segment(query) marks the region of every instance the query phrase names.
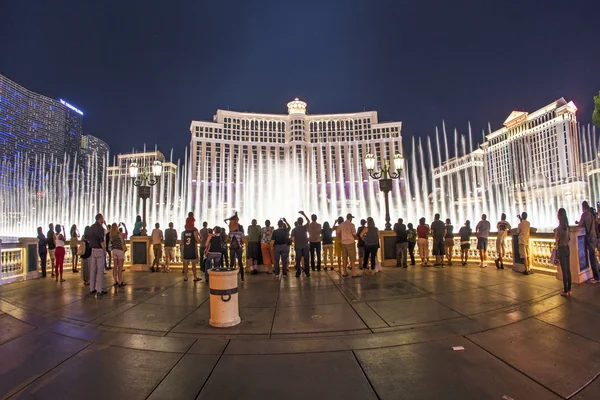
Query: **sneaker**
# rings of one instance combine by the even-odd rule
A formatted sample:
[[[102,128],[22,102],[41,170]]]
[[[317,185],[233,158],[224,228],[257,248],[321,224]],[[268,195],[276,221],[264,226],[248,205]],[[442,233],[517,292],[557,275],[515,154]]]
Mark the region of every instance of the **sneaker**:
[[[523,275],[527,275],[526,276],[531,274],[531,271],[528,271],[526,270],[522,272]]]
[[[258,270],[252,270],[251,273],[251,275],[255,275],[258,274]]]
[[[280,277],[280,275],[278,274],[276,274],[274,275],[276,279],[279,279]]]
[[[594,284],[598,284],[600,281],[599,281],[594,278],[592,278],[588,280],[589,283]]]

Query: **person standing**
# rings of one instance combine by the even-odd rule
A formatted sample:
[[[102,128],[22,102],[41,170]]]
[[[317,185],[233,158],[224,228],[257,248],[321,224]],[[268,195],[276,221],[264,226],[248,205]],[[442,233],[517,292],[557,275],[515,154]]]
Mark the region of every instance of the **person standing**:
[[[415,266],[416,265],[415,261],[415,257],[414,250],[416,246],[417,242],[417,233],[415,229],[414,228],[412,223],[408,223],[407,228],[408,251],[411,261],[411,266]]]
[[[208,238],[208,222],[204,220],[202,227],[199,231],[199,235],[200,241],[199,243],[200,247],[200,252],[199,256],[200,262],[200,269],[203,273],[204,271],[204,263],[206,255],[205,256],[206,250],[206,245]]]
[[[325,221],[322,228],[322,233],[323,259],[324,270],[327,270],[328,266],[329,266],[331,270],[334,270],[334,262],[333,251],[334,247],[333,240],[333,231],[330,226],[329,222]]]
[[[505,240],[511,228],[511,224],[506,221],[506,214],[503,213],[501,216],[501,220],[497,223],[497,227],[496,250],[497,258],[495,259],[496,269],[504,269],[503,263],[503,259],[505,255]]]
[[[66,254],[65,243],[65,238],[61,225],[56,225],[55,231],[56,233],[55,246],[55,253],[56,261],[55,259],[56,271],[55,270],[56,278],[56,282],[58,282],[60,276],[60,282],[66,282],[63,278],[63,274],[64,260]]]
[[[50,223],[49,225],[49,229],[46,236],[48,249],[48,252],[50,256],[51,268],[51,276],[54,277],[55,263],[56,258],[55,254],[56,244],[55,246],[55,241],[56,237],[54,231],[54,224]]]
[[[378,250],[380,246],[379,243],[379,232],[375,225],[373,218],[368,217],[366,223],[367,221],[367,225],[361,232],[362,238],[364,242],[364,258],[362,267],[364,271],[368,271],[368,263],[370,258],[371,264],[371,275],[374,275],[376,266],[376,262]]]
[[[593,210],[589,205],[587,201],[582,202],[582,214],[578,226],[585,228],[585,249],[590,266],[592,270],[593,277],[588,281],[594,285],[600,282],[598,259],[597,258],[595,252],[597,246],[598,240],[596,228],[596,217],[594,214]]]
[[[322,241],[322,228],[321,224],[317,222],[317,215],[313,214],[311,216],[311,221],[308,227],[309,243],[310,258],[311,266],[312,271],[321,271]]]
[[[433,255],[435,256],[436,260],[434,267],[443,267],[443,260],[445,253],[445,246],[444,241],[446,232],[445,229],[445,225],[440,219],[440,213],[435,213],[434,220],[431,225],[431,233],[433,240]]]
[[[90,285],[90,259],[91,255],[89,253],[86,257],[85,252],[86,246],[91,248],[88,239],[90,236],[90,226],[85,226],[83,234],[81,240],[83,244],[83,250],[80,255],[81,259],[81,263],[82,279],[85,287]]]
[[[417,227],[417,238],[418,236],[417,242],[419,253],[422,263],[421,265],[424,267],[428,267],[429,257],[428,238],[430,233],[430,229],[426,222],[425,218],[421,217],[419,221],[419,225]]]
[[[47,256],[48,252],[47,247],[47,242],[46,238],[43,233],[43,228],[38,226],[37,230],[38,234],[37,236],[38,242],[38,254],[40,258],[41,276],[42,278],[46,278],[47,274],[46,270],[47,266]]]
[[[284,217],[278,221],[278,228],[273,233],[272,238],[272,242],[274,250],[274,273],[276,278],[280,278],[280,261],[282,264],[282,273],[284,278],[287,277],[287,271],[290,249],[290,226],[286,219]]]
[[[452,261],[454,242],[453,230],[453,226],[450,219],[446,219],[445,232],[445,239],[444,244],[446,257],[448,262],[448,266],[452,266]]]
[[[244,268],[242,260],[243,245],[244,235],[244,231],[243,227],[239,222],[239,218],[237,212],[233,217],[225,221],[229,221],[229,243],[230,255],[231,267],[234,268],[236,267],[236,261],[239,268],[241,279],[241,281],[244,281]]]
[[[557,249],[558,257],[562,273],[564,291],[560,294],[564,297],[569,297],[573,294],[571,290],[572,284],[572,279],[570,265],[570,254],[569,243],[570,239],[569,224],[565,208],[559,208],[557,215],[559,226],[554,230]]]
[[[261,227],[257,224],[257,220],[253,219],[250,226],[248,228],[247,246],[246,253],[247,259],[247,263],[251,268],[251,275],[255,275],[258,274],[258,262],[261,255]]]
[[[76,226],[77,225],[73,224],[70,230],[70,243],[69,243],[72,256],[72,272],[77,274],[78,270],[77,268],[78,264],[78,256],[77,252],[78,248],[78,241],[80,236]]]
[[[461,262],[462,266],[466,266],[468,258],[468,253],[470,249],[470,240],[472,232],[470,225],[470,221],[467,220],[464,226],[460,228],[459,233],[460,240],[461,258]]]
[[[403,223],[403,219],[399,218],[393,229],[396,235],[396,266],[399,267],[408,268],[408,239],[406,227]]]
[[[170,263],[175,262],[175,253],[177,238],[177,232],[174,228],[173,222],[169,222],[169,227],[165,231],[164,248],[165,246],[165,269],[170,272]]]
[[[482,214],[481,220],[476,226],[476,231],[478,239],[477,242],[477,249],[479,250],[480,258],[480,267],[483,268],[487,267],[487,257],[488,241],[491,225],[487,218],[486,214]]]
[[[332,229],[336,234],[334,238],[334,255],[337,261],[338,273],[342,274],[342,261],[341,238],[341,228],[340,226],[344,221],[343,217],[340,216],[334,223]]]
[[[114,286],[121,286],[121,287],[126,285],[122,279],[124,260],[124,240],[128,233],[119,231],[119,226],[117,223],[113,223],[111,226],[109,234],[110,234],[110,239],[112,251],[111,250],[111,255],[113,259],[113,274]]]
[[[357,232],[355,226],[352,222],[354,216],[350,213],[348,213],[345,221],[340,225],[339,230],[341,234],[341,247],[343,267],[343,272],[342,276],[344,277],[348,276],[347,269],[348,264],[350,265],[352,277],[356,278],[361,276],[357,274],[355,267],[356,257],[356,246]]]
[[[158,272],[160,268],[160,261],[162,257],[162,244],[164,237],[162,230],[159,229],[161,224],[155,222],[155,228],[152,232],[152,239],[154,258],[151,270],[151,272]]]
[[[367,221],[365,219],[361,219],[360,224],[360,225],[357,229],[357,241],[358,261],[358,265],[359,269],[363,269],[363,265],[365,249],[364,248],[365,245],[361,234],[364,229],[365,229]]]
[[[265,220],[265,227],[262,228],[261,233],[261,243],[260,243],[263,261],[262,263],[268,267],[267,273],[271,274],[274,267],[274,251],[272,243],[272,236],[274,231],[274,227],[271,224],[270,220]]]
[[[530,223],[527,219],[527,213],[523,212],[520,217],[520,222],[517,229],[519,249],[519,255],[524,259],[525,270],[523,271],[523,275],[530,275],[534,272],[531,269],[530,250],[529,246],[530,236]]]
[[[302,211],[301,214],[307,219],[307,224],[303,224],[303,220],[301,216],[297,220],[296,226],[291,233],[292,242],[294,243],[295,253],[296,278],[299,278],[301,274],[301,263],[303,262],[304,267],[303,269],[306,277],[310,277],[309,262],[309,255],[308,226],[308,218]]]
[[[198,259],[198,246],[200,238],[197,229],[192,226],[192,229],[185,229],[182,233],[181,237],[183,250],[182,252],[183,260],[183,267],[184,281],[188,281],[188,268],[191,261],[192,267],[193,281],[196,282],[202,280],[197,277],[197,268],[196,264]],[[220,255],[220,242],[219,244],[219,257]],[[208,274],[208,268],[205,274]]]
[[[90,295],[96,294],[99,296],[107,293],[103,289],[103,280],[106,249],[104,227],[103,228],[104,220],[103,214],[98,213],[95,218],[95,223],[90,228],[90,234],[88,239],[92,252],[89,263],[90,275]]]

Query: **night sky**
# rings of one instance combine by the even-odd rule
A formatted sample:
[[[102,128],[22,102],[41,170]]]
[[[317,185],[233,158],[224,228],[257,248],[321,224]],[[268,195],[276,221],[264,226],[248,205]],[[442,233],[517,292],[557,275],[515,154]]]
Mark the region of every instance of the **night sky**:
[[[402,120],[405,152],[412,136],[426,137],[445,121],[447,129],[466,133],[469,121],[477,139],[489,123],[496,130],[513,109],[533,111],[562,96],[577,103],[579,122],[590,123],[594,96],[600,88],[600,1],[424,1],[261,1],[139,1],[1,0],[0,5],[0,73],[34,91],[70,102],[85,113],[84,130],[108,142],[114,154],[149,145],[169,154],[171,147],[179,158],[190,141],[189,127],[192,119],[211,120],[217,108],[255,112],[286,113],[286,103],[297,96],[308,103],[309,113],[338,113],[371,110],[379,111],[379,121]]]

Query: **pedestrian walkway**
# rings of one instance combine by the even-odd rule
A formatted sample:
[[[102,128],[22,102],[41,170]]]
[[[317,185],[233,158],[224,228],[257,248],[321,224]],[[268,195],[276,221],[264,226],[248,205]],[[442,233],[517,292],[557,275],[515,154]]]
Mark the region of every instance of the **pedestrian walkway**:
[[[239,292],[241,324],[228,330],[209,327],[209,289],[204,282],[183,281],[182,273],[125,272],[126,287],[112,288],[110,274],[104,275],[109,294],[98,298],[89,296],[77,275],[68,276],[64,284],[41,279],[0,286],[0,398],[101,398],[262,399],[267,398],[420,399],[446,398],[476,399],[556,399],[563,398],[600,399],[600,289],[588,284],[575,286],[572,300],[561,297],[562,282],[545,275],[522,276],[509,270],[483,269],[470,265],[440,269],[417,267],[407,269],[387,268],[377,275],[343,279],[335,272],[312,272],[310,277],[275,279],[272,274],[248,275]]]

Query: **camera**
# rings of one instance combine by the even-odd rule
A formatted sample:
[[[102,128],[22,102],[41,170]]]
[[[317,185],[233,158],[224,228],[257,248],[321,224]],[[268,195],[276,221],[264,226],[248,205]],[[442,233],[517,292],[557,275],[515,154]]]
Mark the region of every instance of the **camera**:
[[[517,214],[517,219],[521,220],[521,215],[519,214]]]

